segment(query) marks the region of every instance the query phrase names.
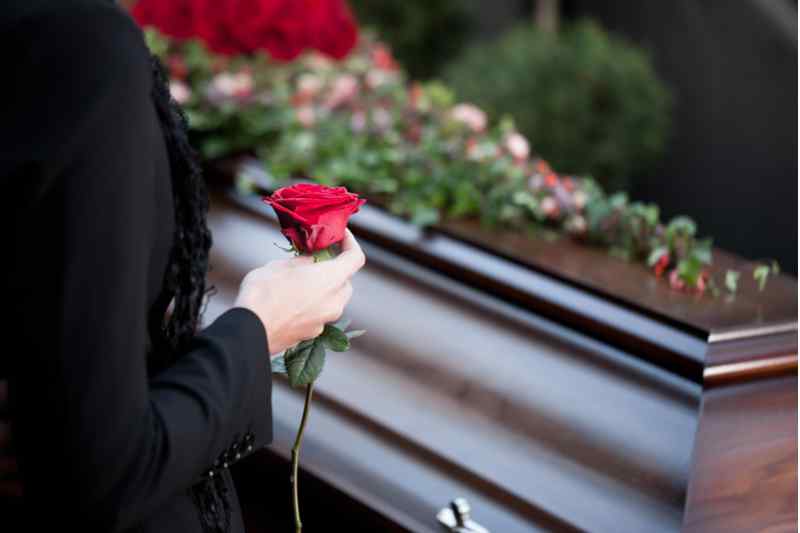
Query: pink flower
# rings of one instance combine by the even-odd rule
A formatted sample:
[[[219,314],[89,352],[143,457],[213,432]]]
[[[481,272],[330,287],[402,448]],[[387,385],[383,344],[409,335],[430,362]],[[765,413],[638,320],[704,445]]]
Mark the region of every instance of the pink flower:
[[[191,90],[186,84],[181,81],[173,79],[169,84],[169,90],[172,97],[177,103],[182,105],[186,103],[191,96]]]
[[[350,74],[344,74],[338,76],[334,81],[331,91],[325,102],[324,107],[332,109],[349,102],[358,94],[359,88],[359,83],[357,78]]]
[[[486,128],[487,124],[487,118],[485,113],[475,105],[463,103],[453,107],[451,111],[451,117],[455,120],[465,125],[474,132],[477,133],[483,132]]]
[[[514,131],[505,138],[505,147],[514,159],[518,161],[523,161],[529,157],[530,151],[530,147],[526,138],[522,135]]]
[[[303,127],[308,128],[312,127],[316,121],[316,115],[314,109],[310,106],[300,106],[295,111],[297,120]]]
[[[675,290],[684,290],[686,287],[686,285],[682,278],[680,277],[677,269],[670,270],[669,277],[668,276],[670,287]]]
[[[235,99],[244,100],[251,96],[253,89],[253,79],[251,74],[245,70],[234,74],[225,71],[213,77],[209,90],[211,99]]]
[[[559,205],[555,198],[548,196],[543,198],[540,205],[542,210],[547,217],[553,219],[557,218],[560,212]]]
[[[352,114],[350,122],[351,129],[355,132],[362,132],[365,130],[367,121],[366,118],[366,114],[362,111],[357,111]]]

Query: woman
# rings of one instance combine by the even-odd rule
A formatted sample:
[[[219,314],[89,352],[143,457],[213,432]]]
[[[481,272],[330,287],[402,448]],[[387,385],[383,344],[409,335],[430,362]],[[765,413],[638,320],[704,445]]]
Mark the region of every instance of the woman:
[[[196,329],[204,295],[210,237],[205,221],[207,197],[181,116],[169,98],[163,74],[148,52],[139,29],[111,0],[7,0],[0,8],[0,52],[7,77],[0,90],[4,107],[0,164],[3,228],[8,228],[0,281],[5,301],[1,323],[7,343],[0,357],[0,378],[7,378],[13,442],[25,491],[19,527],[23,531],[52,531],[66,527],[82,531],[244,531],[228,465],[271,441],[270,356],[320,332],[324,323],[336,319],[351,296],[350,278],[364,263],[364,255],[349,232],[339,258],[315,265],[308,257],[273,262],[246,275],[234,306],[198,335]],[[0,527],[6,532],[10,514],[4,513]]]

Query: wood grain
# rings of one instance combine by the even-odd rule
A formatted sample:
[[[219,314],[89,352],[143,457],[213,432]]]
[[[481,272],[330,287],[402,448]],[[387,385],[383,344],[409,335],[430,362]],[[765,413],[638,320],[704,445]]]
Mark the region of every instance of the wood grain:
[[[704,393],[695,447],[693,472],[689,486],[684,527],[685,532],[785,532],[797,530],[797,401],[797,374],[791,376],[747,382],[714,388]]]

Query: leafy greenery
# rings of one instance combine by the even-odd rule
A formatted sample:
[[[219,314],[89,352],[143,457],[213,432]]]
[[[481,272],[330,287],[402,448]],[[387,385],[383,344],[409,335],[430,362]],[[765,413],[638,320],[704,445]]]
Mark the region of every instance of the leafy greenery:
[[[480,105],[495,115],[512,114],[516,124],[530,139],[541,155],[562,171],[591,174],[612,189],[625,187],[626,179],[645,173],[658,163],[664,152],[669,129],[670,95],[655,73],[647,56],[641,49],[607,33],[595,22],[580,21],[555,34],[544,32],[531,25],[512,30],[495,42],[475,44],[445,71],[445,78],[462,98]]]
[[[647,264],[657,276],[665,275],[674,289],[704,293],[717,288],[712,276],[712,240],[698,238],[696,223],[683,215],[664,222],[656,205],[630,201],[625,193],[608,194],[598,182],[588,177],[556,173],[545,160],[530,153],[530,145],[509,117],[497,121],[473,105],[458,103],[453,92],[440,82],[408,83],[384,45],[365,34],[355,53],[338,64],[312,53],[290,64],[275,64],[262,55],[223,59],[210,54],[197,42],[171,43],[151,32],[150,43],[172,68],[173,94],[180,98],[188,116],[194,141],[206,159],[239,155],[244,152],[257,154],[276,183],[302,178],[346,187],[423,227],[446,218],[476,217],[486,225],[525,231],[546,228],[552,233],[602,247],[617,257]],[[324,354],[309,344],[287,354],[283,363],[298,382],[303,382],[324,365]],[[341,337],[329,337],[327,346],[332,349],[345,343]],[[775,269],[757,270],[757,280],[765,280]],[[728,273],[724,285],[731,291],[738,285]],[[243,175],[237,185],[244,191],[253,191]]]

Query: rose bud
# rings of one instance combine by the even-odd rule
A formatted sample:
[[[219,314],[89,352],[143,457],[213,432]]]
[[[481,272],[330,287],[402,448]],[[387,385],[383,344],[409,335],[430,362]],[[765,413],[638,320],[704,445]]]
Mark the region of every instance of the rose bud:
[[[273,207],[278,215],[282,233],[292,244],[297,251],[303,254],[313,254],[324,250],[344,239],[346,226],[351,215],[355,214],[366,201],[351,193],[344,187],[330,187],[317,184],[301,183],[278,189],[270,196],[264,198],[264,202]]]

